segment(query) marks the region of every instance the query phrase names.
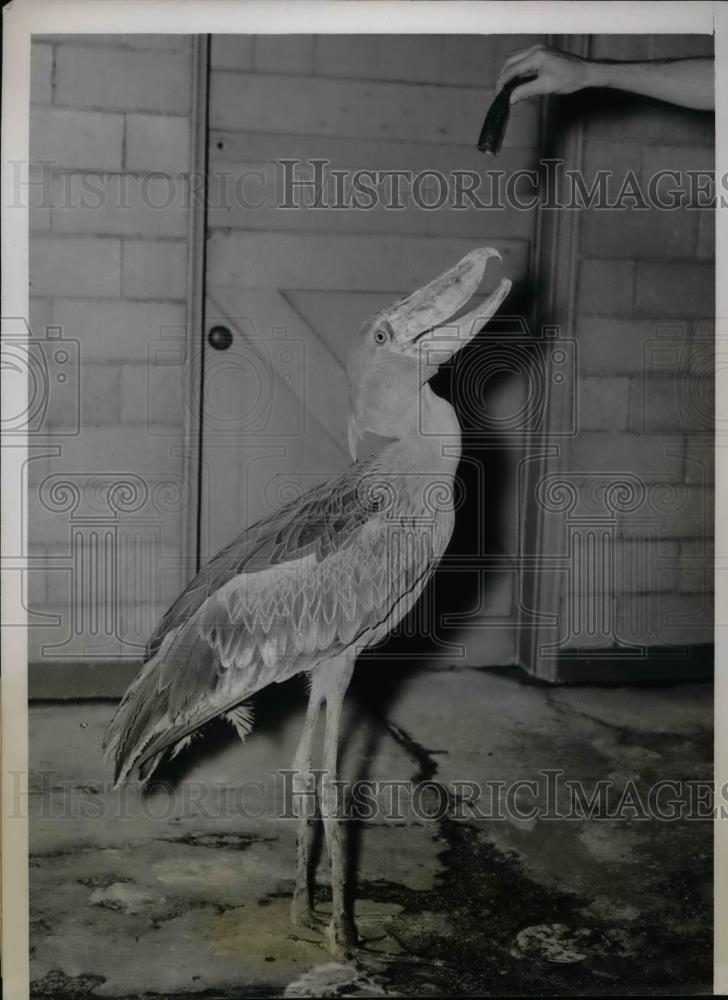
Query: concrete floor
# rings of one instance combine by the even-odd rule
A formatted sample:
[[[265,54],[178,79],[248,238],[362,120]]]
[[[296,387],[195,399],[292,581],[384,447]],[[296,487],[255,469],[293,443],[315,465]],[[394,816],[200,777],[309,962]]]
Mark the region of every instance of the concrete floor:
[[[255,731],[243,749],[225,724],[216,724],[161,776],[169,781],[143,800],[136,791],[112,792],[100,756],[101,734],[114,706],[109,702],[36,704],[31,711],[32,781],[31,810],[31,977],[36,997],[161,997],[335,996],[540,994],[710,993],[712,957],[712,827],[708,821],[512,819],[386,817],[350,824],[347,837],[355,878],[355,912],[362,942],[356,961],[333,963],[318,931],[292,933],[287,921],[294,871],[294,825],[287,818],[244,816],[233,806],[244,782],[262,782],[247,806],[265,803],[274,815],[275,770],[290,767],[305,698],[296,682],[260,698]],[[470,670],[420,671],[361,663],[349,700],[342,768],[346,777],[452,782],[533,779],[544,769],[561,769],[569,779],[592,783],[607,778],[619,794],[631,779],[642,794],[657,781],[710,779],[712,768],[712,690],[706,685],[645,688],[544,688],[507,673]],[[317,909],[325,914],[328,894],[324,859],[318,870]]]

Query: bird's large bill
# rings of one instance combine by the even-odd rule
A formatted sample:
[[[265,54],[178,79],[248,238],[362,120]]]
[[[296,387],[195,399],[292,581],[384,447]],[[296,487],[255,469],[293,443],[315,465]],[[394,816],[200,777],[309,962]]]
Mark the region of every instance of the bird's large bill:
[[[397,347],[404,353],[418,353],[426,367],[437,367],[468,343],[498,309],[510,291],[511,281],[503,277],[489,297],[473,309],[460,316],[455,316],[476,293],[485,273],[488,260],[492,257],[502,259],[496,249],[488,247],[474,250],[468,254],[456,265],[393,306],[388,317]]]

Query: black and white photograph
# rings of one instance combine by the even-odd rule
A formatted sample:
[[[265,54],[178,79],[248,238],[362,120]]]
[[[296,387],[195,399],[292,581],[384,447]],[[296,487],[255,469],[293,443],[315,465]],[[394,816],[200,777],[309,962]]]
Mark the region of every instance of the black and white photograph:
[[[29,92],[4,80],[3,256],[24,280],[3,280],[3,978],[7,1000],[236,1000],[247,997],[711,996],[718,936],[714,838],[728,798],[714,763],[716,389],[723,341],[716,317],[716,223],[728,183],[715,161],[716,53],[712,5],[634,4],[601,4],[209,4],[154,3],[165,17],[152,23],[140,4],[78,2],[64,24],[64,1],[29,23]],[[610,11],[611,30],[583,30],[578,14]],[[25,13],[20,0],[5,7],[7,75],[10,34]]]

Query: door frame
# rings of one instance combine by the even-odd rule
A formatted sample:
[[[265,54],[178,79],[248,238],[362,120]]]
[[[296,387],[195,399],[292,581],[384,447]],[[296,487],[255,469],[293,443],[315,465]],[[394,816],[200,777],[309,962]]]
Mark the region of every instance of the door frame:
[[[537,487],[546,475],[557,474],[565,469],[567,444],[563,429],[568,428],[576,386],[572,378],[571,391],[559,394],[546,393],[539,437],[532,433],[526,443],[524,489],[522,494],[525,504],[519,526],[519,584],[516,646],[518,663],[529,675],[544,681],[554,682],[560,680],[558,656],[546,652],[559,644],[559,614],[544,613],[543,609],[553,604],[553,595],[562,593],[563,571],[553,560],[544,560],[543,554],[563,551],[564,526],[561,519],[547,518],[543,506],[537,502]],[[540,290],[540,299],[534,305],[534,333],[537,337],[545,333],[545,328],[558,329],[558,339],[569,340],[575,337],[576,298],[579,257],[580,216],[578,212],[544,208],[543,198],[538,211],[533,270],[534,286]],[[543,103],[541,121],[541,154],[563,161],[568,169],[582,170],[584,158],[584,130],[581,120],[574,121],[565,136],[559,122],[559,98],[547,97]],[[585,58],[589,56],[591,35],[549,35],[546,40],[549,46]],[[547,191],[546,204],[555,202],[558,191]],[[557,188],[559,174],[548,178]]]
[[[191,126],[188,189],[190,203],[188,225],[186,326],[185,337],[185,362],[181,388],[186,400],[196,402],[195,406],[184,406],[184,451],[183,478],[188,487],[189,502],[186,507],[182,530],[181,553],[186,579],[192,579],[200,569],[201,553],[202,440],[203,432],[205,357],[206,344],[205,323],[208,192],[208,154],[211,34],[193,36],[193,51]]]

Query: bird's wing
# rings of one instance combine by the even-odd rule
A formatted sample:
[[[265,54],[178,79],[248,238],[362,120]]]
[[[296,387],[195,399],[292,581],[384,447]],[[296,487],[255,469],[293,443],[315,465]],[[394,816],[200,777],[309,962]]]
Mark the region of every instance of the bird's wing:
[[[353,647],[406,611],[434,566],[432,532],[421,528],[403,502],[403,495],[377,473],[376,463],[360,463],[239,536],[203,570],[165,616],[151,645],[152,655],[125,696],[106,734],[107,753],[115,753],[118,776],[122,779],[135,766],[155,756],[216,715],[220,715],[265,686],[292,676],[320,657],[335,655]]]
[[[145,659],[149,659],[158,651],[167,633],[187,622],[208,598],[229,582],[243,574],[247,576],[313,555],[318,562],[351,539],[354,532],[380,511],[382,506],[374,477],[376,464],[372,455],[372,460],[348,467],[341,475],[314,488],[245,530],[213,557],[187,586],[164,615],[148,643]]]

